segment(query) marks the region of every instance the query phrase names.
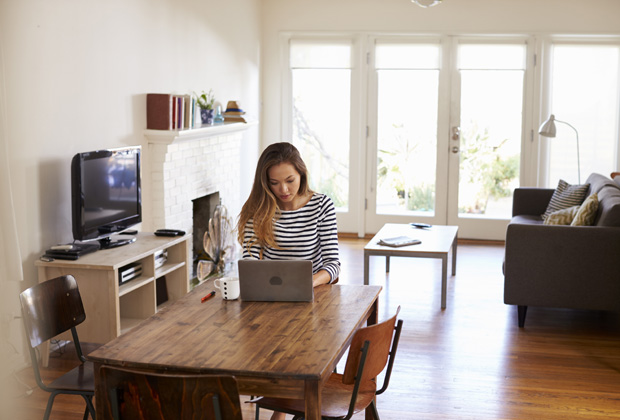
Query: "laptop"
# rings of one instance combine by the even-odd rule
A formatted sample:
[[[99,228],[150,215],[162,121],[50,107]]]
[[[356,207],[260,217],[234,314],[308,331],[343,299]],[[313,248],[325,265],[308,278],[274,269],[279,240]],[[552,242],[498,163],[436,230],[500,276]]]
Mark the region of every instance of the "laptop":
[[[312,269],[312,261],[306,260],[265,260],[243,259],[238,261],[238,269],[240,292],[240,299],[246,301],[275,301],[308,302],[313,301]]]

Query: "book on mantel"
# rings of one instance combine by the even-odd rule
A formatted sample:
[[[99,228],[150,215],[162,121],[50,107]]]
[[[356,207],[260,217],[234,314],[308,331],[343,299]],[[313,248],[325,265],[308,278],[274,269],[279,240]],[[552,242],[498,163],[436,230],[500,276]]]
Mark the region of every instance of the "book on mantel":
[[[199,111],[196,103],[196,99],[190,95],[178,95],[162,93],[149,93],[147,96],[147,129],[160,130],[180,130],[194,128],[198,126]]]
[[[173,95],[169,94],[149,93],[147,96],[147,129],[162,130],[173,130],[173,108],[173,104],[177,104],[173,100]]]

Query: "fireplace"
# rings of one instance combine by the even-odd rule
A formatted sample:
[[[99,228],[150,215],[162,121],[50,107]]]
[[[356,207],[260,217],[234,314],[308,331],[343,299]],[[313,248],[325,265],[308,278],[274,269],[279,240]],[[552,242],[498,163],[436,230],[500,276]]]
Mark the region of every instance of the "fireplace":
[[[199,245],[202,250],[202,238],[215,206],[221,202],[227,209],[229,215],[235,222],[240,210],[241,145],[246,124],[232,124],[231,127],[214,127],[191,130],[173,131],[146,130],[147,143],[143,148],[144,159],[143,174],[143,231],[152,231],[160,228],[179,229],[193,234],[195,247]],[[195,205],[205,205],[202,200],[208,202],[209,210],[200,210],[199,221],[194,221]]]
[[[193,206],[193,269],[192,273],[194,278],[196,274],[196,266],[199,259],[205,259],[205,254],[203,244],[203,238],[208,229],[209,220],[213,217],[213,213],[217,205],[220,204],[220,196],[219,192],[215,192],[192,200]]]

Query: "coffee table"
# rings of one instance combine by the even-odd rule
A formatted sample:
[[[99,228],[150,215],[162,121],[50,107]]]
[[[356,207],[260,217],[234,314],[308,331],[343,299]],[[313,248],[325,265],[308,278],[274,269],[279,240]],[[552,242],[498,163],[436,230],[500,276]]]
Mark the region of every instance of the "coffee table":
[[[446,309],[447,273],[448,255],[452,249],[452,275],[456,275],[456,267],[458,226],[434,226],[424,229],[415,228],[407,224],[385,224],[381,229],[368,243],[364,248],[364,284],[369,285],[369,260],[371,256],[386,256],[386,273],[389,272],[390,257],[401,257],[434,258],[442,260],[442,283],[441,308]],[[378,244],[379,240],[399,236],[410,236],[421,240],[420,244],[398,247],[383,246]]]

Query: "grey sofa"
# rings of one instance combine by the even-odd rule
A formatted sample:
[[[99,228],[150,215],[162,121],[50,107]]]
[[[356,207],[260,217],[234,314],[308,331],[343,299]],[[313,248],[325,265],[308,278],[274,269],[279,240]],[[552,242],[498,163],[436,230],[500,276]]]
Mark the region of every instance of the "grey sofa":
[[[599,310],[620,311],[620,176],[613,180],[603,175],[592,173],[585,182],[590,185],[588,195],[596,191],[600,200],[594,226],[560,226],[544,225],[541,216],[545,210],[554,190],[539,188],[519,188],[514,191],[513,202],[513,217],[507,228],[505,247],[504,274],[504,303],[518,306],[518,325],[523,328],[528,306]]]

